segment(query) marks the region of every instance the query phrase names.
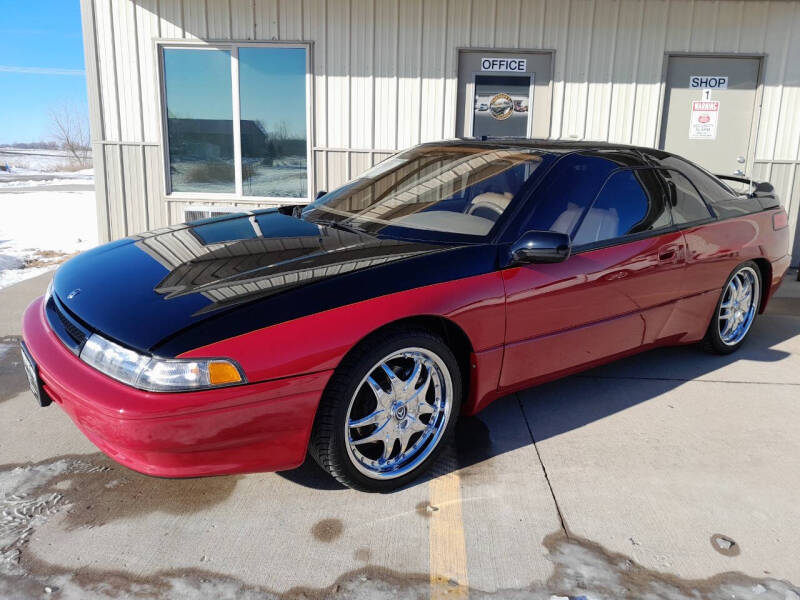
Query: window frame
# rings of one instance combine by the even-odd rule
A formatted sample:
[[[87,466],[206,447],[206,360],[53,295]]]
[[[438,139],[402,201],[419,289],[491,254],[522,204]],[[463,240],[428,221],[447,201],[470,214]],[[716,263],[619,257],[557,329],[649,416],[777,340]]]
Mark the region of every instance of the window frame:
[[[162,192],[165,200],[201,201],[261,205],[304,205],[310,203],[315,184],[314,139],[314,103],[312,42],[256,42],[245,40],[187,40],[155,39],[154,43],[156,55],[159,101],[160,130],[164,181]],[[306,158],[307,196],[303,198],[271,196],[252,196],[243,194],[241,135],[239,69],[239,48],[299,48],[305,50],[306,136]],[[231,89],[235,183],[234,193],[196,192],[176,192],[171,189],[168,125],[167,118],[166,79],[164,57],[164,51],[170,49],[191,49],[199,51],[217,50],[228,51],[231,55]]]

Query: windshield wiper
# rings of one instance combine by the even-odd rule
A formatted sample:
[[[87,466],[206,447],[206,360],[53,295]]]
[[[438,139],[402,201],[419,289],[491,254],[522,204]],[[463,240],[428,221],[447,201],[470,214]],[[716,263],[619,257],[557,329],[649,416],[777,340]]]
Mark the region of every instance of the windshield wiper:
[[[320,219],[316,219],[310,222],[314,224],[333,228],[359,235],[365,235],[365,232],[362,230],[352,226],[346,225],[338,221]]]

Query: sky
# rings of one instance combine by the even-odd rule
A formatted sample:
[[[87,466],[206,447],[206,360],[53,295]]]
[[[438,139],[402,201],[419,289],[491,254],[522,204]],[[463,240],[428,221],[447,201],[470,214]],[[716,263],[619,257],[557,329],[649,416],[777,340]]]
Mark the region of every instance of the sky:
[[[87,111],[87,98],[82,39],[79,0],[0,0],[0,143],[48,141],[51,136],[50,111],[65,103],[73,106],[85,115]]]

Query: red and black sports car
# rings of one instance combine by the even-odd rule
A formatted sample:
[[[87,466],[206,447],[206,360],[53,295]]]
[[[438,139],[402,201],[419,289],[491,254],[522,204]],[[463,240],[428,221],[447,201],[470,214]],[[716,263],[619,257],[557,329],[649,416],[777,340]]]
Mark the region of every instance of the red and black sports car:
[[[589,143],[566,143],[505,140],[431,142],[402,152],[306,207],[258,210],[166,228],[106,244],[70,260],[57,271],[51,289],[25,313],[23,357],[35,393],[43,406],[55,400],[99,448],[122,464],[147,474],[174,477],[289,469],[302,464],[308,450],[324,469],[343,483],[362,490],[388,490],[402,485],[426,470],[452,431],[459,414],[475,414],[501,395],[655,346],[702,342],[711,351],[727,353],[738,349],[780,281],[789,263],[787,217],[768,184],[752,184],[742,193],[686,160],[659,150]]]

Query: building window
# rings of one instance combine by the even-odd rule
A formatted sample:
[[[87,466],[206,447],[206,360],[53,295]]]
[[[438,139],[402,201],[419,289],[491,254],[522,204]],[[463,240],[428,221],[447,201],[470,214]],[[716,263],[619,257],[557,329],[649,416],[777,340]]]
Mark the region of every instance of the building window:
[[[308,193],[307,51],[305,47],[244,46],[220,46],[166,47],[162,49],[167,156],[168,193],[270,200],[305,199]]]

